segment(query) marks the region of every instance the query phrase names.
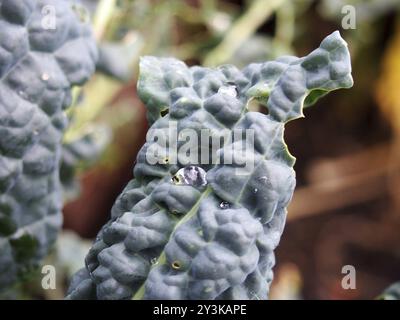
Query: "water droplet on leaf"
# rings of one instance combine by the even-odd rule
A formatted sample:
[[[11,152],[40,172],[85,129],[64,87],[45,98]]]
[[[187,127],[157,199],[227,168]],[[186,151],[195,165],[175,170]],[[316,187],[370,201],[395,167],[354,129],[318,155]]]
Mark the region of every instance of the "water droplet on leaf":
[[[235,85],[229,85],[227,86],[223,86],[218,89],[218,93],[228,95],[234,97],[236,97],[238,92],[237,93],[237,89]]]
[[[224,201],[222,201],[219,206],[221,209],[227,209],[231,206],[230,205],[228,202]]]
[[[50,78],[49,74],[45,73],[43,73],[41,77],[42,80],[44,81],[48,81]]]
[[[207,185],[206,174],[205,170],[200,167],[196,166],[188,166],[184,168],[181,168],[171,179],[172,183],[177,184],[191,185],[192,186],[199,187]]]

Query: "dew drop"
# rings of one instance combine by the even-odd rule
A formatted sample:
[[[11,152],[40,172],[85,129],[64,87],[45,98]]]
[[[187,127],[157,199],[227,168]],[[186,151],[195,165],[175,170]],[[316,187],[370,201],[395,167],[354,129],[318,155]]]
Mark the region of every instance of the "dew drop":
[[[258,191],[258,189],[256,187],[254,190],[254,193],[257,193]]]
[[[200,167],[196,166],[188,166],[184,168],[182,168],[171,178],[171,182],[175,184],[180,184],[189,185],[197,187],[199,187],[207,185],[206,174],[205,170]]]
[[[222,201],[219,206],[221,209],[227,209],[231,206],[230,205],[228,202],[224,201]]]
[[[230,85],[226,86],[223,86],[218,89],[218,93],[235,97],[237,96],[237,89],[235,85]]]
[[[41,79],[44,81],[48,81],[50,79],[50,75],[46,73],[44,73],[41,75]]]

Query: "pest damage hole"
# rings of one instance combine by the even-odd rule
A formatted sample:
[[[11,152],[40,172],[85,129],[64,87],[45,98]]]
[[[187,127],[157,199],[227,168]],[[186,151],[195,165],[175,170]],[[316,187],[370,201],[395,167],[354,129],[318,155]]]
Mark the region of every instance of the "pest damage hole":
[[[179,177],[175,175],[175,176],[172,177],[171,180],[173,183],[178,184],[180,183],[180,181]]]
[[[181,263],[178,261],[174,261],[171,265],[173,269],[178,270],[181,268]]]
[[[167,108],[160,111],[161,118],[162,117],[166,116],[169,112],[169,109]]]
[[[174,215],[179,215],[179,212],[177,210],[173,210],[170,212]]]

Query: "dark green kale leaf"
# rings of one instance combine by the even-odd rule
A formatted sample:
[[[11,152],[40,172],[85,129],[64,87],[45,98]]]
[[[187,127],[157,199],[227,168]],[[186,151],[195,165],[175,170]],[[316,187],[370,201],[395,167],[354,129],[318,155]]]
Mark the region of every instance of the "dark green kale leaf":
[[[177,59],[148,57],[141,58],[138,93],[148,109],[148,119],[151,125],[145,144],[139,152],[134,170],[135,179],[130,182],[118,198],[112,210],[111,219],[101,230],[86,259],[86,268],[77,273],[70,286],[68,299],[266,299],[273,274],[272,269],[275,263],[274,252],[284,228],[288,204],[295,188],[294,158],[290,154],[284,141],[284,126],[286,122],[303,116],[303,107],[312,103],[329,91],[352,86],[350,55],[345,42],[336,31],[323,40],[319,48],[303,58],[288,56],[264,63],[252,64],[240,71],[230,64],[216,68],[188,67]],[[185,154],[174,155],[167,150],[172,144],[182,148],[187,141],[181,137],[190,128],[200,137],[205,129],[212,139],[201,140],[193,153],[203,155],[206,150],[210,161],[185,160]],[[268,109],[268,115],[248,111],[248,103],[255,98]],[[215,149],[210,141],[219,141],[224,131],[233,139],[225,139],[220,147]],[[149,160],[149,154],[160,159],[155,163]],[[173,136],[172,124],[176,124],[177,136]],[[237,130],[243,134],[234,140]],[[154,139],[155,131],[163,133]],[[254,163],[248,167],[242,163]]]
[[[62,223],[62,195],[59,174],[62,135],[68,121],[64,111],[71,103],[71,86],[82,85],[94,71],[97,58],[97,50],[89,25],[78,12],[77,4],[66,0],[0,0],[0,244],[0,291],[13,284],[30,269],[37,266],[53,244]]]

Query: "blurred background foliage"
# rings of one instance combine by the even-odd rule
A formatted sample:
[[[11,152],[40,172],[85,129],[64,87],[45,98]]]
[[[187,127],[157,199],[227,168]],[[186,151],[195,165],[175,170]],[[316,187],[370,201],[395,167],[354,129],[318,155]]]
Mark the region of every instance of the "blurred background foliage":
[[[48,263],[56,265],[58,274],[57,290],[41,291],[38,278],[18,289],[16,296],[49,299],[62,298],[71,273],[81,266],[90,241],[107,220],[114,200],[131,178],[136,154],[143,143],[147,129],[144,107],[135,93],[138,62],[141,55],[173,56],[186,61],[189,65],[200,64],[208,66],[229,63],[242,67],[250,62],[266,61],[285,54],[303,55],[315,48],[325,36],[338,29],[348,42],[353,61],[354,88],[331,95],[306,111],[306,118],[289,124],[285,134],[291,153],[298,158],[296,165],[298,185],[289,213],[287,226],[277,251],[277,263],[271,299],[373,299],[400,277],[400,0],[204,0],[72,0],[82,10],[78,3],[82,3],[88,8],[81,13],[91,19],[100,50],[100,58],[96,74],[87,86],[75,90],[75,102],[68,112],[72,124],[65,136],[61,176],[65,189],[64,219],[66,232],[61,235],[53,254],[48,259]],[[343,265],[353,265],[357,272],[356,290],[344,290],[341,286]],[[343,30],[341,22],[345,15],[343,7],[353,5],[356,11],[356,29]]]

